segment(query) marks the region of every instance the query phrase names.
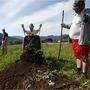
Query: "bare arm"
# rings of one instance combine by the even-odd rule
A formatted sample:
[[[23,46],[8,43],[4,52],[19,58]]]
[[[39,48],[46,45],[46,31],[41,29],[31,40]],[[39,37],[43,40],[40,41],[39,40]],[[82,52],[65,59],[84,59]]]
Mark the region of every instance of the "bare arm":
[[[40,24],[38,30],[41,30],[42,24]]]
[[[24,24],[21,24],[21,26],[24,32],[27,33],[27,31],[25,29]]]
[[[40,24],[38,29],[33,31],[32,34],[36,35],[34,34],[36,34],[41,30],[42,24]]]
[[[71,25],[63,24],[60,25],[65,28],[70,29]]]
[[[23,32],[27,34],[27,35],[31,35],[32,34],[31,31],[26,31],[24,25],[25,24],[21,24],[21,26],[23,30]]]

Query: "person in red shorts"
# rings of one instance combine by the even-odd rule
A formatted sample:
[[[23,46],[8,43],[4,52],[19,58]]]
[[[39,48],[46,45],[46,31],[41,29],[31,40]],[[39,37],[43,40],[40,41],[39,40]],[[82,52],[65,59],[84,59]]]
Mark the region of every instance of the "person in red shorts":
[[[83,41],[83,38],[81,38],[81,31],[83,30],[82,25],[82,23],[86,23],[87,22],[87,18],[84,17],[85,13],[85,0],[75,0],[74,4],[73,5],[73,9],[75,12],[75,16],[74,17],[71,25],[67,25],[62,23],[61,25],[62,27],[70,29],[69,33],[70,41],[71,44],[74,52],[74,56],[76,57],[77,71],[78,72],[83,72],[78,74],[80,74],[86,78],[87,78],[87,74],[88,64],[89,60],[88,59],[89,50],[90,46],[89,45],[82,42],[80,41]],[[86,32],[85,34],[87,34]]]

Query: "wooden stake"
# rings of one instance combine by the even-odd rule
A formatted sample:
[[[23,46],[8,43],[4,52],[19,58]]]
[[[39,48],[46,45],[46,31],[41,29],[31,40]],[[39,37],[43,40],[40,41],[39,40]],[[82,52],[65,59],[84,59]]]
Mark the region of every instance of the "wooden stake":
[[[61,53],[62,41],[63,29],[62,25],[61,28],[61,35],[59,48],[58,60],[59,60]],[[64,11],[63,9],[62,16],[62,20],[61,24],[63,24],[64,18]]]

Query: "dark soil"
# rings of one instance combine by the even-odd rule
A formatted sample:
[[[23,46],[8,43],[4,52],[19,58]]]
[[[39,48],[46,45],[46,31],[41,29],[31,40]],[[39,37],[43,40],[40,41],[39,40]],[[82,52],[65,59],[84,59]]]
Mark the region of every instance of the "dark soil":
[[[45,65],[36,64],[32,63],[29,61],[25,60],[25,58],[23,59],[11,64],[12,65],[8,65],[10,66],[4,70],[0,71],[0,90],[3,89],[26,89],[24,90],[29,89],[45,90],[47,89],[54,90],[56,89],[61,90],[65,89],[64,90],[70,89],[68,90],[85,90],[83,89],[87,90],[90,90],[90,88],[88,87],[82,87],[79,82],[70,80],[67,76],[57,72],[58,71],[51,71],[49,66]]]

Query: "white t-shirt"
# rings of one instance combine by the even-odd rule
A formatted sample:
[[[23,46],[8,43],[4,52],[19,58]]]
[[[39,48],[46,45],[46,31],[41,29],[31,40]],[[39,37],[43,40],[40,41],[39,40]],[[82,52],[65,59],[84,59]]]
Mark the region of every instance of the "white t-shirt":
[[[36,35],[40,30],[33,30],[32,34]]]
[[[79,39],[80,35],[81,28],[81,24],[83,19],[83,13],[80,14],[82,15],[75,15],[74,20],[73,18],[72,24],[70,28],[69,35],[71,39]]]
[[[35,35],[41,30],[34,30],[31,32],[27,30],[28,31],[23,31],[27,34],[33,33],[31,34]]]

